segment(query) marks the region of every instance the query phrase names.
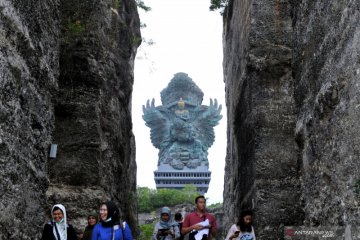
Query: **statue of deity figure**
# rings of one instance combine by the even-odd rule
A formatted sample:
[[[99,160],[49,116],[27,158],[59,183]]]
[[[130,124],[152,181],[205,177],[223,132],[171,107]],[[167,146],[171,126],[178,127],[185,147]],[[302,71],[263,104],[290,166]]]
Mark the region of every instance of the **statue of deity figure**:
[[[210,106],[201,105],[203,98],[203,93],[187,74],[183,73],[177,73],[165,89],[161,90],[161,97],[162,105],[156,107],[154,99],[150,103],[149,99],[143,109],[143,118],[150,130],[151,140],[154,146],[159,149],[159,156],[158,165],[167,164],[178,170],[184,169],[185,167],[194,169],[200,166],[208,166],[207,152],[215,140],[214,129],[222,117],[221,113],[221,105],[218,105],[217,100],[210,99]]]

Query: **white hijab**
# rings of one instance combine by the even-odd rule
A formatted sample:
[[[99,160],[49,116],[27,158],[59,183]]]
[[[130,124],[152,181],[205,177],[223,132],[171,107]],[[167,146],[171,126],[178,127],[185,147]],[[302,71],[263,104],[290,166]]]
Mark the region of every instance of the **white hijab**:
[[[67,240],[67,229],[66,212],[65,207],[61,204],[57,204],[52,207],[51,214],[51,216],[53,212],[55,207],[56,207],[60,208],[64,216],[62,220],[58,223],[57,223],[53,220],[52,222],[54,223],[53,232],[54,235],[56,240]],[[60,238],[61,239],[58,239],[56,231],[56,227],[57,228]]]

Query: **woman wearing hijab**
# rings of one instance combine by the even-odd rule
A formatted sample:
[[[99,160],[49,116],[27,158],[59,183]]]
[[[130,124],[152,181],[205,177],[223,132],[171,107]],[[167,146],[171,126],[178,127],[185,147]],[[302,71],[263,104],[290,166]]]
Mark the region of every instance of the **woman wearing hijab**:
[[[76,234],[74,229],[73,228],[70,224],[67,224],[66,212],[65,207],[61,204],[57,204],[52,207],[51,213],[52,219],[49,223],[45,224],[41,240],[77,240]]]
[[[104,203],[100,206],[100,223],[96,224],[92,234],[92,240],[133,240],[132,235],[130,227],[124,221],[121,225],[120,223],[119,210],[113,202],[109,201]]]
[[[180,232],[178,223],[171,218],[171,212],[170,208],[166,207],[163,207],[160,214],[160,220],[155,226],[153,235],[153,239],[156,240],[171,240],[178,239],[180,236]]]
[[[96,213],[90,213],[88,216],[88,224],[85,229],[83,233],[83,238],[82,236],[81,240],[91,240],[92,238],[92,233],[95,226],[98,220],[97,215]]]

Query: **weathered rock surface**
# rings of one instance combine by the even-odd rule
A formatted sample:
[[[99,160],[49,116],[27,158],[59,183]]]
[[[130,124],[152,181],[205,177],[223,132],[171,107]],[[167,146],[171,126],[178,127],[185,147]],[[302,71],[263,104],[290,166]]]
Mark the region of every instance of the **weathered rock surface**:
[[[294,136],[295,120],[295,110],[293,94],[293,83],[291,63],[292,58],[291,39],[292,31],[290,13],[291,7],[288,1],[233,1],[225,16],[224,42],[225,46],[224,70],[226,86],[226,93],[228,112],[228,153],[226,161],[226,169],[224,199],[224,208],[230,210],[225,218],[226,227],[237,221],[240,209],[249,208],[255,208],[257,233],[260,239],[274,238],[283,235],[278,230],[279,224],[293,225],[301,222],[301,209],[299,209],[300,185],[298,179],[296,145]]]
[[[133,80],[133,63],[137,47],[140,43],[139,21],[135,1],[102,1],[46,0],[42,1],[28,0],[0,1],[0,133],[0,239],[36,239],[40,236],[43,225],[49,218],[49,209],[52,204],[61,202],[68,208],[70,222],[76,225],[84,220],[88,212],[99,207],[99,203],[110,198],[116,201],[122,211],[122,215],[136,231],[136,203],[135,199],[136,181],[135,147],[131,119],[131,96]],[[48,159],[49,147],[51,143],[58,143],[57,159]]]
[[[46,202],[45,193],[48,185],[47,166],[48,149],[51,143],[52,133],[54,127],[53,98],[56,89],[59,72],[58,61],[58,48],[57,39],[59,32],[57,4],[57,0],[29,1],[18,0],[12,1],[0,0],[0,150],[0,239],[33,239],[38,233],[44,222],[45,213],[43,208]]]
[[[228,210],[224,220],[227,227],[238,218],[240,209],[254,208],[257,233],[260,239],[283,239],[283,225],[358,225],[359,209],[355,193],[359,174],[359,140],[358,121],[359,91],[358,81],[360,72],[359,57],[360,44],[359,9],[360,3],[356,1],[334,1],[330,3],[321,1],[250,1],[231,1],[224,15],[224,71],[228,112],[228,145],[224,197],[224,208]]]
[[[357,184],[360,177],[360,133],[359,128],[360,110],[360,88],[359,84],[360,74],[360,11],[360,1],[333,1],[329,2],[315,1],[311,3],[303,1],[294,6],[294,56],[295,98],[298,111],[296,129],[296,138],[300,148],[299,161],[301,165],[302,199],[304,203],[305,216],[304,223],[314,225],[347,225],[358,226],[360,211],[358,204],[359,196],[355,193],[359,191]]]
[[[136,181],[135,146],[132,132],[131,111],[131,98],[133,79],[133,63],[137,47],[140,43],[139,21],[135,1],[86,1],[62,0],[60,6],[62,31],[61,40],[59,90],[55,106],[55,130],[54,141],[59,145],[58,158],[49,161],[50,177],[51,183],[61,188],[62,185],[83,188],[94,187],[109,194],[110,198],[119,203],[123,216],[132,226],[136,226]],[[99,207],[99,203],[94,207],[90,201],[86,207],[83,203],[79,203],[78,207],[90,209]]]

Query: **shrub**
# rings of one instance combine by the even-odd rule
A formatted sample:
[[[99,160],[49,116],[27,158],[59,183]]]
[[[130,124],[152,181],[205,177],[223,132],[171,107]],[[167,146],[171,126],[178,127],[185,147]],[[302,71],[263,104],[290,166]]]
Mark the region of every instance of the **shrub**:
[[[154,228],[154,224],[143,224],[145,225],[140,225],[140,234],[139,239],[141,240],[145,240],[152,239],[153,232]]]
[[[145,187],[137,187],[138,207],[138,212],[150,212],[155,210],[160,207],[167,206],[174,206],[180,204],[190,203],[194,203],[194,199],[199,195],[194,185],[186,185],[182,190],[172,189],[162,189],[156,190]]]

